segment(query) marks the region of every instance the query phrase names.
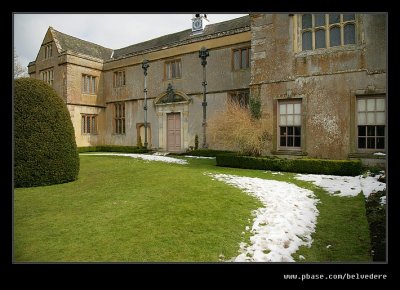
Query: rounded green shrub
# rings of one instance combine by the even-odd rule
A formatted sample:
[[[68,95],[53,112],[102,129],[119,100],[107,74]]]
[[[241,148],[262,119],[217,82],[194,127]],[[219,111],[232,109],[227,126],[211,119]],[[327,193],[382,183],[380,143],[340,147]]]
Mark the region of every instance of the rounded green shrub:
[[[15,187],[27,187],[48,185],[69,182],[77,179],[79,171],[79,157],[74,134],[74,130],[67,107],[55,90],[43,81],[31,78],[22,78],[15,80],[14,101],[14,183]]]

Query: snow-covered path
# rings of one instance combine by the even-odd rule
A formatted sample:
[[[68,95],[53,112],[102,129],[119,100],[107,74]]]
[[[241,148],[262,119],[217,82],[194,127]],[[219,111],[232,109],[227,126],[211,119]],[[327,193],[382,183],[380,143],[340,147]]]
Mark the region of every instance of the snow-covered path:
[[[295,179],[306,181],[311,181],[315,185],[321,187],[333,195],[342,196],[356,196],[362,191],[366,198],[373,192],[375,192],[386,189],[386,184],[378,181],[379,176],[372,177],[370,176],[362,176],[362,175],[353,177],[351,176],[318,175],[313,174],[296,174]]]
[[[87,156],[96,155],[108,155],[121,156],[125,156],[133,158],[136,158],[149,161],[158,161],[170,163],[183,164],[189,164],[186,160],[169,157],[157,155],[136,154],[132,153],[98,153],[82,154],[82,153],[79,155],[89,155]]]
[[[311,246],[312,240],[311,235],[315,230],[316,223],[319,212],[316,207],[318,201],[312,191],[301,188],[293,184],[279,181],[222,174],[206,174],[213,178],[239,188],[260,200],[265,207],[254,210],[255,219],[251,231],[254,235],[250,237],[251,245],[240,243],[240,252],[242,253],[233,260],[237,262],[295,262],[292,256],[302,245]]]

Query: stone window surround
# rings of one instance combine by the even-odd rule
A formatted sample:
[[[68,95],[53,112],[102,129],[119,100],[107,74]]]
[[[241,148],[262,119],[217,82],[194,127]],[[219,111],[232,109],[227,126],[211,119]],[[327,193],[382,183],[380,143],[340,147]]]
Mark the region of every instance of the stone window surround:
[[[182,62],[181,58],[176,58],[174,59],[170,59],[165,61],[164,64],[164,80],[182,79]],[[173,68],[172,68],[174,63],[179,63],[179,75],[176,75],[176,72],[174,77],[173,73]],[[166,71],[170,68],[170,72]],[[170,76],[169,78],[167,77]]]
[[[82,113],[81,116],[81,134],[98,134],[97,121],[97,114],[90,114]],[[87,122],[89,119],[89,129],[88,131],[87,125],[88,123]]]
[[[303,57],[313,55],[327,54],[343,51],[352,51],[365,49],[365,45],[364,34],[362,23],[362,14],[357,14],[356,12],[354,21],[355,27],[355,44],[349,44],[330,47],[322,48],[307,50],[302,51],[302,40],[301,42],[302,34],[302,23],[301,14],[294,14],[293,21],[293,49],[296,57]],[[329,26],[337,25],[339,24],[326,24]]]
[[[370,92],[357,90],[358,93],[355,95],[354,108],[354,128],[355,126],[353,137],[354,135],[355,144],[355,148],[357,153],[367,154],[372,154],[378,152],[386,153],[387,143],[387,121],[386,119],[385,125],[385,144],[384,149],[363,148],[359,148],[358,145],[358,112],[358,108],[357,103],[358,99],[380,98],[384,98],[385,100],[385,109],[386,117],[387,119],[387,99],[385,93],[384,93],[380,90],[375,90],[375,92]]]
[[[282,151],[289,151],[287,152],[295,151],[297,152],[302,151],[303,138],[304,134],[303,125],[303,103],[302,98],[288,98],[284,99],[277,99],[276,106],[276,144],[277,152]],[[301,121],[300,119],[301,124],[300,145],[299,147],[291,146],[281,146],[280,143],[280,105],[285,103],[288,104],[300,104],[300,113]]]
[[[113,87],[115,88],[122,87],[126,85],[126,71],[124,70],[118,70],[113,72]]]
[[[232,71],[235,71],[246,70],[250,68],[250,62],[251,62],[250,58],[251,50],[251,46],[244,46],[242,47],[232,48],[231,51],[231,63]],[[235,64],[234,57],[235,51],[240,51],[240,68],[235,68]],[[246,67],[243,67],[242,58],[242,51],[245,50],[246,50],[246,58],[247,64],[246,62]]]

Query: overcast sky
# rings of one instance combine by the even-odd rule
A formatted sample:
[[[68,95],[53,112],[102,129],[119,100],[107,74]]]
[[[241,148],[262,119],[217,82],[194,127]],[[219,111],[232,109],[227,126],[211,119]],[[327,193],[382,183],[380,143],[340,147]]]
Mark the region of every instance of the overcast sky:
[[[29,62],[35,60],[41,44],[49,26],[63,33],[113,49],[117,49],[164,35],[177,32],[191,28],[191,22],[192,14],[14,14],[14,46],[20,62],[23,66],[27,66]],[[247,14],[208,14],[209,24],[220,22],[231,19],[240,17]]]

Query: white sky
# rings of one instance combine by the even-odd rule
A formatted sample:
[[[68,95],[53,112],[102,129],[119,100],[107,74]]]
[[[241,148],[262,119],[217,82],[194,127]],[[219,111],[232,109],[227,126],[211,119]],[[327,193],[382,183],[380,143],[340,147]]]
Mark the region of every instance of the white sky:
[[[177,32],[191,28],[191,22],[192,14],[81,14],[24,14],[18,13],[14,15],[14,47],[19,58],[21,65],[27,66],[29,62],[35,60],[42,41],[49,26],[63,33],[113,49],[117,49],[148,40],[164,35]],[[209,24],[220,22],[243,16],[247,14],[208,14]]]

